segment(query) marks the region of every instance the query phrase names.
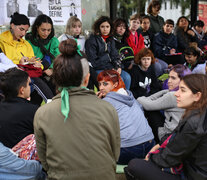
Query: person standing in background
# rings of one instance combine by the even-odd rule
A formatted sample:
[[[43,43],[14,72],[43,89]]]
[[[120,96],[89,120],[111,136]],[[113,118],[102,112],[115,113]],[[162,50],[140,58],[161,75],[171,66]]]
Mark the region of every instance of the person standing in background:
[[[161,5],[159,1],[157,0],[152,0],[149,5],[147,9],[147,12],[150,19],[150,28],[153,34],[155,34],[159,32],[162,28],[164,24],[164,18],[158,15],[160,11],[161,7]]]

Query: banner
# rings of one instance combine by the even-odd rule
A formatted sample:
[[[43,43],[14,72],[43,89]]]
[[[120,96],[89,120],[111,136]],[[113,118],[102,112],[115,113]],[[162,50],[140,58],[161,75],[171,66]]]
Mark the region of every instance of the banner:
[[[205,26],[206,27],[204,27],[206,32],[207,28],[207,2],[201,2],[203,1],[199,2],[198,7],[198,16],[199,20],[202,20],[204,22]]]
[[[1,12],[0,17],[0,25],[8,25],[10,22],[10,17],[14,12],[18,12],[21,14],[25,14],[30,20],[31,25],[37,16],[41,14],[45,14],[49,16],[53,21],[54,25],[66,25],[68,19],[72,16],[77,16],[81,21],[81,0],[1,0],[0,9]]]

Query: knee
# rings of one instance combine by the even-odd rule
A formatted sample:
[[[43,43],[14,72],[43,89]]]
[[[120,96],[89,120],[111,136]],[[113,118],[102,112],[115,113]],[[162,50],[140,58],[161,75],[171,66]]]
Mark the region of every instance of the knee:
[[[122,76],[124,77],[122,78],[129,82],[130,80],[131,82],[131,77],[129,73],[125,72],[123,72]]]
[[[129,162],[128,167],[128,171],[132,173],[133,175],[136,170],[137,172],[137,170],[139,167],[140,162],[139,164],[140,159],[133,159]]]
[[[129,166],[124,169],[127,180],[136,180],[138,179],[137,175],[137,171],[138,172],[140,168],[139,169],[140,164],[139,166],[140,163],[139,163],[141,159],[132,159],[129,163],[128,165]]]

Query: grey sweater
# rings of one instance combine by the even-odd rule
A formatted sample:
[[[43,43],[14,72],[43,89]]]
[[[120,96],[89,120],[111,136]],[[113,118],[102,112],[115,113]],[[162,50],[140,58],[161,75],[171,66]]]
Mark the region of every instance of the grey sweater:
[[[144,109],[149,111],[160,110],[164,110],[165,120],[164,126],[163,127],[159,127],[158,131],[158,135],[160,139],[165,135],[171,133],[177,126],[184,112],[184,109],[178,108],[177,105],[176,98],[174,94],[176,92],[167,90],[162,90],[148,97],[140,97],[137,99],[140,104],[142,104],[142,105]]]

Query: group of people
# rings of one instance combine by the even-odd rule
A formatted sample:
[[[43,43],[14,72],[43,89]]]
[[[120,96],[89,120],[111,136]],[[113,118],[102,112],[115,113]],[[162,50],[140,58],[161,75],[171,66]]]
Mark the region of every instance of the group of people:
[[[115,174],[116,164],[129,165],[124,169],[127,180],[136,179],[148,180],[155,179],[176,179],[203,180],[207,178],[207,156],[206,152],[207,130],[207,84],[205,50],[207,46],[207,35],[203,32],[204,23],[199,20],[189,29],[189,20],[183,16],[178,19],[174,33],[174,21],[170,19],[165,20],[158,15],[161,7],[159,1],[153,0],[148,7],[148,15],[140,16],[136,14],[130,17],[129,24],[122,18],[118,18],[113,22],[108,16],[101,16],[93,24],[93,33],[86,39],[82,34],[82,22],[75,16],[68,20],[65,33],[58,38],[55,35],[53,23],[50,17],[44,14],[39,15],[35,20],[29,33],[30,21],[24,14],[15,13],[11,16],[10,29],[0,34],[0,92],[2,100],[0,104],[0,165],[0,179],[46,179],[107,179],[116,179]],[[30,143],[32,133],[34,149],[31,153],[31,146],[24,145]],[[22,148],[14,155],[14,150],[19,144],[23,144]],[[46,104],[42,105],[43,100]]]

